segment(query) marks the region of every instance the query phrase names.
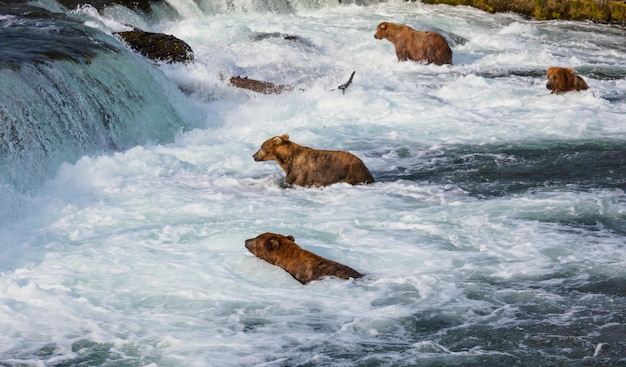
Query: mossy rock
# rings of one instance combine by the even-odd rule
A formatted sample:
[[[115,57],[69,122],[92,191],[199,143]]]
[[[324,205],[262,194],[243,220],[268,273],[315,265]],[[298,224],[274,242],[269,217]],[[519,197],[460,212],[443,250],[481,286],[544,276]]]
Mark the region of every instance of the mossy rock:
[[[466,5],[493,13],[498,12],[513,12],[540,20],[562,19],[565,20],[588,20],[600,23],[613,23],[622,25],[626,25],[626,1],[576,0],[514,0],[510,1],[498,0],[421,0],[422,3],[431,4]]]
[[[159,33],[143,32],[145,31],[136,30],[132,31],[120,32],[113,33],[119,36],[132,48],[151,60],[170,63],[179,62],[185,63],[193,61],[194,55],[193,51],[187,43],[171,35],[167,35]]]

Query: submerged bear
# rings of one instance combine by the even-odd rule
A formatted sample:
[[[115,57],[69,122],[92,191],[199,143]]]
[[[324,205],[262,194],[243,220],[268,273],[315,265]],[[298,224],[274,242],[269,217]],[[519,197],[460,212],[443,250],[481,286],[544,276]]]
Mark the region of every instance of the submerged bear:
[[[378,25],[374,37],[377,39],[386,39],[392,43],[395,47],[396,54],[399,61],[413,60],[414,61],[423,61],[437,65],[452,64],[452,51],[444,37],[439,34],[434,32],[418,31],[408,26],[394,23],[384,22]]]
[[[359,278],[363,276],[360,273],[347,266],[322,257],[309,251],[303,249],[295,243],[295,238],[292,236],[286,236],[274,233],[266,232],[254,238],[245,240],[245,247],[254,255],[274,265],[281,267],[302,284],[306,284],[310,282],[324,277],[331,276],[337,277],[342,279]]]
[[[574,91],[579,91],[588,89],[588,85],[581,76],[576,75],[573,68],[555,67],[549,67],[547,70],[547,79],[546,88],[551,90],[551,94],[559,94],[563,92]]]
[[[276,161],[286,174],[285,182],[289,185],[310,186],[325,186],[340,182],[344,182],[354,185],[374,182],[372,175],[363,162],[357,157],[349,152],[325,150],[319,150],[299,145],[289,140],[288,133],[265,140],[261,147],[253,156],[255,161],[267,161],[272,160]]]

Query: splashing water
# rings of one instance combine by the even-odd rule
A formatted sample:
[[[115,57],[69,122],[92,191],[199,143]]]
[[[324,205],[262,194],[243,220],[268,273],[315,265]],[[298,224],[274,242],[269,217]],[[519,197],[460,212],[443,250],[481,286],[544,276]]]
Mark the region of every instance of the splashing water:
[[[2,91],[3,140],[12,141],[5,124],[27,121],[18,134],[60,131],[46,151],[71,149],[46,162],[44,171],[30,168],[3,151],[0,233],[0,365],[175,366],[442,366],[619,365],[626,354],[625,188],[626,134],[626,47],[622,28],[587,23],[530,21],[511,14],[490,14],[467,8],[400,2],[349,3],[290,1],[180,2],[157,8],[152,16],[139,15],[114,6],[99,14],[88,8],[71,10],[71,15],[88,25],[81,29],[99,42],[88,56],[69,50],[80,62],[64,60],[0,69],[23,84],[14,92]],[[254,162],[252,155],[266,138],[288,132],[294,142],[316,148],[346,150],[362,158],[377,181],[364,187],[339,184],[323,188],[283,188],[284,174],[274,162]],[[303,286],[281,269],[253,257],[243,246],[245,240],[266,231],[293,235],[302,247],[367,274],[356,282],[327,279]],[[443,33],[454,52],[452,67],[397,62],[391,43],[373,39],[377,23],[391,21]],[[110,35],[130,24],[183,39],[195,50],[195,62],[187,65],[151,65]],[[551,96],[545,86],[545,69],[550,65],[573,66],[589,85],[589,91]],[[229,77],[240,76],[296,87],[292,93],[265,96],[231,86]],[[35,87],[45,96],[64,96],[65,105],[51,97],[26,99],[38,113],[29,121],[17,103]],[[354,70],[356,76],[344,95],[336,89]],[[27,143],[22,154],[35,154],[37,143]],[[102,127],[105,115],[118,130]],[[35,165],[45,159],[26,157]]]

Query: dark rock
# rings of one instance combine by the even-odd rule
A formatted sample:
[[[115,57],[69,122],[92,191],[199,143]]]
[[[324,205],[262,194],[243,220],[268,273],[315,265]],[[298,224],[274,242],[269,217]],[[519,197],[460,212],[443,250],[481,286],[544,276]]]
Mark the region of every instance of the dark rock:
[[[237,87],[246,89],[265,94],[280,94],[292,91],[293,87],[286,85],[274,84],[274,83],[256,80],[245,77],[244,78],[237,76],[230,79],[231,84]]]
[[[260,41],[272,38],[278,38],[295,43],[301,44],[310,47],[314,47],[314,44],[309,40],[299,36],[290,34],[286,34],[277,32],[254,32],[250,36],[252,40],[256,41]]]
[[[146,57],[152,60],[170,63],[177,62],[187,63],[193,61],[194,55],[193,51],[187,43],[171,35],[167,35],[158,33],[145,32],[140,30],[117,32],[113,34],[118,35],[133,49],[139,52]]]

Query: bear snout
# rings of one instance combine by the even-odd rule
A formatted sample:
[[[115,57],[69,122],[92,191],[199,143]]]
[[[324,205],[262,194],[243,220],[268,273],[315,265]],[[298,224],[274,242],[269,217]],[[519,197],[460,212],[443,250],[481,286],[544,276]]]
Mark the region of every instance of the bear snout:
[[[253,159],[258,162],[258,161],[262,161],[263,160],[262,156],[262,151],[260,150],[258,151],[253,155]]]
[[[553,83],[550,81],[549,80],[546,84],[546,88],[549,90],[552,90],[554,87]]]
[[[246,239],[245,242],[245,246],[250,252],[254,253],[255,246],[256,240],[255,238],[250,238],[252,239]]]

